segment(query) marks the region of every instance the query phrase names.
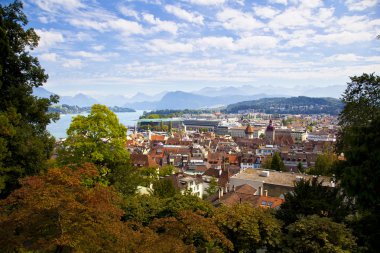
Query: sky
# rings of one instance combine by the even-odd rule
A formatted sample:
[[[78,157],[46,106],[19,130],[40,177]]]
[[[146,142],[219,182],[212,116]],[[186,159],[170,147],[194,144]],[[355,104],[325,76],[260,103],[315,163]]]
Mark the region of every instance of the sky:
[[[111,94],[131,96],[138,92],[154,94],[164,91],[194,91],[206,87],[238,86],[249,85],[256,86],[259,94],[262,87],[269,86],[277,87],[276,94],[282,89],[291,89],[295,87],[324,87],[332,85],[345,85],[349,80],[349,76],[375,72],[379,75],[380,65],[380,39],[375,39],[380,33],[380,0],[340,0],[332,1],[310,0],[267,0],[259,1],[237,0],[143,0],[139,1],[75,0],[24,0],[24,10],[29,20],[28,27],[33,27],[40,37],[39,47],[31,53],[37,56],[50,77],[44,88],[61,95],[74,95],[80,92],[97,97]]]

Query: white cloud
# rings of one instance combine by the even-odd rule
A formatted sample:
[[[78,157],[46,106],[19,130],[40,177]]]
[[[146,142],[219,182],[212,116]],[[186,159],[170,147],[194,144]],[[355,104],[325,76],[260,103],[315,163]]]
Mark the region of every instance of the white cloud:
[[[270,19],[274,17],[274,16],[280,12],[280,11],[276,9],[269,6],[255,6],[254,9],[255,14],[259,17],[265,19]]]
[[[285,47],[293,48],[294,47],[302,47],[307,46],[311,43],[312,39],[312,38],[316,33],[317,32],[311,29],[306,29],[304,30],[297,30],[291,33],[283,32],[279,33],[279,36],[283,39],[287,41],[285,45]]]
[[[308,0],[306,1],[301,1],[300,6],[301,8],[312,9],[317,8],[323,6],[323,1],[321,0]]]
[[[226,1],[224,0],[190,0],[191,3],[201,5],[219,5],[224,3]]]
[[[129,8],[125,6],[121,6],[120,5],[119,10],[124,16],[129,17],[133,17],[137,20],[139,20],[139,16],[137,12],[131,8]]]
[[[242,50],[253,49],[266,49],[275,48],[277,45],[277,40],[275,37],[269,36],[252,36],[248,37],[244,37],[238,40],[237,40],[236,44],[238,49]]]
[[[235,46],[233,38],[224,36],[222,37],[218,37],[210,36],[208,37],[204,37],[199,39],[195,42],[195,46],[197,49],[206,50],[211,49],[209,48],[221,49],[234,50]]]
[[[344,31],[353,31],[357,32],[364,31],[372,31],[376,34],[376,27],[380,26],[380,19],[371,20],[366,16],[362,15],[364,16],[344,16],[340,18],[337,22],[337,25],[338,23],[340,29]]]
[[[38,7],[45,11],[51,12],[58,11],[64,9],[72,11],[79,8],[84,7],[84,4],[79,0],[32,0]]]
[[[345,4],[350,11],[362,11],[375,6],[378,4],[378,0],[349,0],[345,1]]]
[[[178,42],[166,41],[168,40],[155,39],[150,42],[147,47],[149,50],[157,54],[162,54],[169,53],[167,54],[178,53],[189,53],[193,51],[193,47],[191,44]]]
[[[73,51],[75,52],[71,52],[68,54],[75,57],[79,57],[84,58],[91,61],[100,62],[108,61],[109,59],[109,58],[118,56],[118,54],[116,53],[101,54],[84,51]]]
[[[52,62],[56,62],[57,60],[57,54],[55,53],[45,53],[38,56],[38,58],[42,60]]]
[[[204,20],[203,16],[189,12],[188,11],[173,5],[167,5],[166,4],[165,9],[167,12],[172,14],[179,18],[189,22],[192,23],[203,25],[203,20]]]
[[[108,27],[108,25],[106,22],[98,21],[94,21],[89,19],[81,18],[72,18],[67,21],[72,25],[75,26],[80,29],[83,28],[91,29],[96,30],[102,32],[106,31]]]
[[[345,32],[326,34],[325,35],[319,34],[314,36],[313,41],[316,43],[337,44],[340,45],[346,45],[354,43],[373,40],[374,39],[374,35],[368,32],[349,32],[343,31]]]
[[[238,10],[229,8],[227,8],[222,11],[217,13],[217,19],[222,23],[223,27],[229,30],[240,31],[251,31],[258,28],[262,27],[263,25],[262,23],[258,21],[249,13],[242,12]]]
[[[145,13],[144,15],[143,13],[143,19],[149,23],[155,25],[154,30],[157,31],[165,31],[174,34],[176,34],[178,30],[178,27],[176,23],[169,21],[163,21],[158,18],[156,18],[151,14],[149,14]]]
[[[82,60],[78,59],[66,59],[62,65],[65,68],[75,68],[80,69],[83,65],[83,64]]]
[[[124,19],[119,18],[114,20],[109,20],[107,24],[108,27],[114,30],[119,31],[125,36],[128,36],[134,34],[142,34],[144,33],[144,29],[143,28],[139,23],[131,21]]]
[[[62,42],[64,42],[64,38],[62,34],[62,33],[52,30],[43,30],[37,29],[35,31],[40,38],[39,42],[39,46],[38,49],[41,50],[48,50],[48,49],[53,47]]]

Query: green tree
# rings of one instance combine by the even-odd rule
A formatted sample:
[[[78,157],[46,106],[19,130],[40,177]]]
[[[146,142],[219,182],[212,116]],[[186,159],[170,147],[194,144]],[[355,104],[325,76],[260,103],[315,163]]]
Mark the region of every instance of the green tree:
[[[248,204],[240,204],[230,207],[222,207],[218,209],[215,215],[215,220],[220,229],[233,244],[234,246],[234,252],[256,252],[257,249],[265,248],[271,251],[277,249],[280,245],[282,236],[281,227],[281,223],[267,210],[260,208],[255,208]]]
[[[18,178],[29,175],[37,174],[42,170],[46,169],[46,161],[51,155],[54,145],[54,139],[46,130],[46,126],[53,120],[58,119],[57,115],[47,113],[48,107],[59,100],[57,96],[53,96],[49,99],[40,99],[32,95],[33,88],[41,86],[45,83],[48,77],[41,67],[37,58],[30,55],[29,51],[37,47],[39,38],[32,28],[24,29],[28,22],[27,18],[22,11],[22,1],[16,1],[6,6],[0,5],[0,154],[0,198],[6,196],[14,189],[18,187]]]
[[[159,170],[159,176],[165,176],[173,174],[174,171],[175,173],[175,167],[172,165],[164,165],[166,166],[162,166]]]
[[[355,198],[355,205],[358,209],[357,218],[353,224],[354,230],[359,239],[358,241],[360,245],[366,247],[368,252],[377,252],[380,247],[380,243],[378,239],[380,236],[379,228],[380,224],[380,198],[377,192],[380,191],[380,185],[378,181],[380,174],[380,134],[379,130],[380,118],[380,77],[374,74],[364,74],[361,76],[350,77],[351,81],[348,85],[342,97],[344,108],[339,117],[339,124],[341,128],[337,141],[337,151],[343,153],[345,157],[345,161],[339,161],[336,167],[337,178],[340,182],[342,188],[347,195]]]
[[[72,122],[67,132],[67,138],[60,149],[58,158],[61,163],[65,164],[76,163],[91,162],[100,167],[112,168],[119,163],[127,163],[129,160],[129,154],[125,148],[127,128],[119,123],[117,116],[105,106],[96,104],[92,106],[91,111],[88,116],[79,115],[73,118]]]
[[[154,188],[153,194],[161,198],[173,197],[174,195],[178,193],[178,191],[174,186],[172,181],[168,179],[161,179],[163,180],[158,180],[153,182],[153,190]]]
[[[105,106],[96,104],[92,106],[91,111],[88,116],[79,115],[74,118],[67,132],[67,138],[58,150],[58,160],[61,165],[72,164],[78,164],[86,162],[94,163],[98,167],[100,174],[100,179],[106,183],[111,183],[125,195],[133,194],[138,186],[141,182],[139,172],[132,168],[129,158],[129,154],[125,147],[126,141],[126,134],[127,130],[125,126],[120,123],[116,115]]]
[[[344,152],[350,148],[349,143],[345,141],[345,135],[350,133],[350,128],[355,127],[364,127],[369,125],[372,120],[380,114],[380,76],[375,75],[374,73],[370,74],[364,74],[361,76],[350,77],[351,81],[348,85],[341,99],[344,104],[344,108],[339,116],[339,125],[341,129],[338,140],[337,148],[339,152]]]
[[[315,215],[332,218],[338,222],[342,222],[350,212],[351,208],[349,199],[342,195],[339,188],[335,188],[323,186],[323,182],[318,180],[318,178],[314,178],[310,180],[301,180],[295,183],[293,191],[285,194],[285,202],[280,207],[276,214],[277,218],[281,219],[287,224],[293,223],[302,216]]]
[[[282,171],[285,169],[285,166],[279,154],[280,153],[275,153],[272,158],[271,165],[271,167],[269,167],[273,170]]]
[[[331,221],[329,218],[320,217],[315,215],[302,218],[298,221],[286,227],[285,239],[283,249],[284,252],[298,252],[302,253],[327,252],[335,253],[353,252],[356,247],[355,237],[353,236],[351,231],[342,224]]]
[[[330,176],[335,173],[334,172],[334,166],[338,159],[337,158],[336,154],[335,154],[331,152],[325,152],[323,153],[318,155],[314,167],[312,167],[308,170],[308,174]]]
[[[219,189],[218,183],[216,179],[213,176],[210,181],[209,186],[206,190],[206,191],[208,195],[209,196],[210,196],[216,193]]]

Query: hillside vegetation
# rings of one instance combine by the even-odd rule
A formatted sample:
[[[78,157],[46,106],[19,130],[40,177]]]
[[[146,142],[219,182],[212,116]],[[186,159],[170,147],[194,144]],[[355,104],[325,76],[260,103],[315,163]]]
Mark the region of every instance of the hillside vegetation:
[[[260,112],[273,114],[277,113],[288,114],[317,114],[324,113],[328,114],[337,115],[342,111],[343,105],[341,101],[337,99],[333,98],[316,98],[301,96],[297,97],[285,98],[284,97],[276,98],[263,98],[258,100],[246,101],[228,105],[225,112],[232,113],[236,113],[240,111],[249,110],[253,110],[256,112]]]

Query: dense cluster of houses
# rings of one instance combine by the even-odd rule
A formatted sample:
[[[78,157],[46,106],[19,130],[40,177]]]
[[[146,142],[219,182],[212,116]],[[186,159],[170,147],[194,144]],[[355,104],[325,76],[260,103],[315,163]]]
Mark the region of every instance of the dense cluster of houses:
[[[312,177],[313,175],[302,174],[299,168],[300,164],[305,168],[313,166],[318,155],[331,147],[335,139],[336,129],[335,125],[336,119],[329,116],[298,116],[301,118],[285,127],[281,119],[270,119],[270,117],[258,117],[254,115],[244,119],[235,117],[234,121],[230,115],[210,115],[215,118],[184,120],[175,119],[175,127],[166,132],[135,131],[128,136],[127,147],[130,152],[133,165],[137,167],[154,167],[159,168],[166,165],[172,165],[177,169],[176,173],[161,180],[172,180],[175,187],[181,191],[189,191],[200,198],[205,197],[211,181],[217,182],[218,190],[211,196],[206,198],[216,205],[230,205],[243,202],[248,202],[256,206],[267,208],[277,208],[283,201],[283,195],[287,192],[291,191],[295,181]],[[286,167],[286,171],[272,171],[263,169],[264,161],[278,152]],[[334,187],[333,179],[325,177],[318,177],[328,186]],[[149,123],[156,122],[161,124],[159,118]],[[164,122],[171,122],[166,118]],[[145,123],[144,119],[141,123]]]

